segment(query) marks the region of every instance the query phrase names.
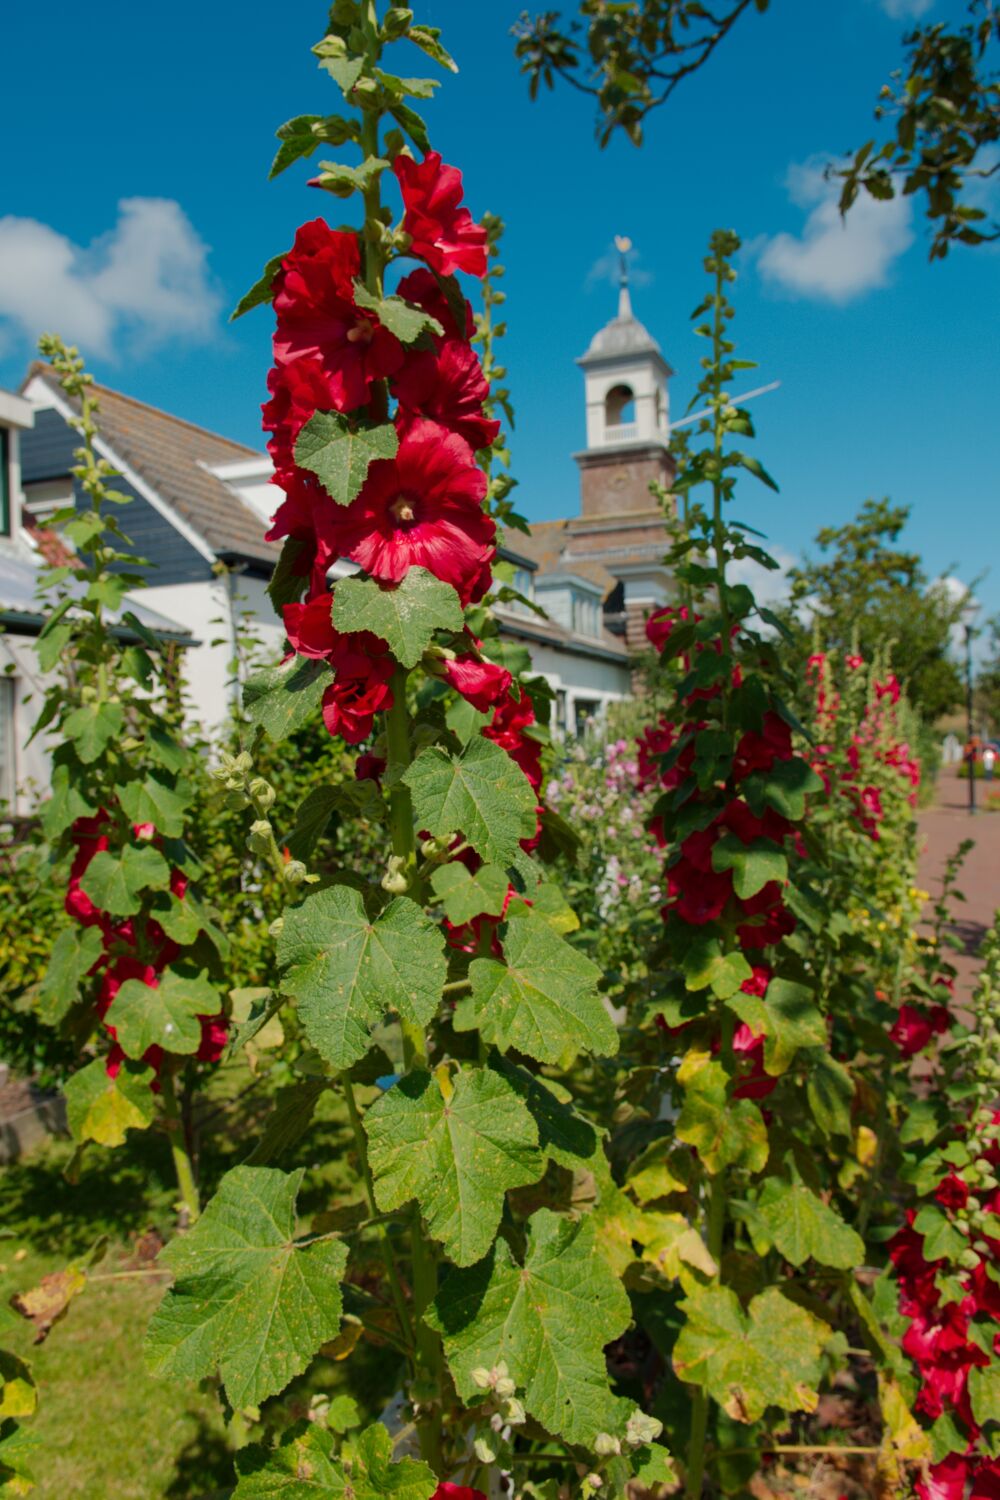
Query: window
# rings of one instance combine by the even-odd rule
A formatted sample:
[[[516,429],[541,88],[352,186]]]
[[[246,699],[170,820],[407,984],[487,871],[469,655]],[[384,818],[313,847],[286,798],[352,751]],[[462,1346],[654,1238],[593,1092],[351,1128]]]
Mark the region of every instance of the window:
[[[600,708],[600,702],[596,700],[577,699],[574,705],[576,734],[578,738],[582,738],[585,734],[589,725],[597,718]]]
[[[0,426],[0,536],[11,536],[11,439],[9,429]]]
[[[572,629],[574,633],[592,638],[598,638],[600,634],[598,601],[594,597],[574,590],[572,596]]]
[[[16,757],[14,726],[14,713],[16,692],[14,680],[0,677],[0,807],[6,806],[7,811],[13,809],[16,789]]]
[[[530,600],[533,596],[533,576],[531,570],[526,568],[516,567],[513,578],[513,588]]]
[[[620,384],[610,388],[605,398],[605,420],[608,427],[630,424],[635,421],[634,393],[628,385]]]

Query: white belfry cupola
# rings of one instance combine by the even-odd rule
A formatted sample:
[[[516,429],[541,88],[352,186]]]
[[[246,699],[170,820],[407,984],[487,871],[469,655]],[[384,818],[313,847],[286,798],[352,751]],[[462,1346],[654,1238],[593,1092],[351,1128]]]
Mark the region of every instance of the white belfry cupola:
[[[629,444],[668,444],[670,434],[668,381],[673,372],[654,339],[634,315],[631,304],[626,256],[631,242],[616,237],[621,257],[618,315],[595,334],[585,354],[576,361],[584,371],[585,385],[587,450],[594,451]]]

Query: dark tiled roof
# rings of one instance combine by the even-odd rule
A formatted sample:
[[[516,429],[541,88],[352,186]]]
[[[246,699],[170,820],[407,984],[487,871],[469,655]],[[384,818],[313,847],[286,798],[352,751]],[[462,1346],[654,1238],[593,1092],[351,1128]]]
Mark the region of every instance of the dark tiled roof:
[[[231,554],[268,563],[277,561],[278,548],[263,541],[266,524],[233,490],[203,465],[219,466],[262,457],[259,451],[221,436],[98,383],[93,388],[100,400],[99,429],[109,446],[200,535],[217,555]],[[37,361],[30,368],[27,379],[39,374],[55,394],[62,394],[51,366]]]

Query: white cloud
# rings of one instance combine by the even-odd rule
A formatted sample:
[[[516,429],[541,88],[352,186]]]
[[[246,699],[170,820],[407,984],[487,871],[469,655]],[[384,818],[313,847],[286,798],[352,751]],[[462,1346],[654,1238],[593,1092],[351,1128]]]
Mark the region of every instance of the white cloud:
[[[613,242],[604,253],[593,262],[586,275],[585,284],[588,291],[600,284],[609,284],[617,287],[620,279],[620,254]],[[645,287],[651,284],[655,279],[652,271],[641,265],[641,252],[633,247],[626,252],[626,257],[630,284],[634,287]]]
[[[779,565],[778,570],[769,570],[753,559],[743,558],[729,564],[727,568],[727,580],[731,583],[745,583],[751,588],[759,605],[769,607],[788,602],[790,589],[787,573],[799,561],[795,556],[779,546],[769,545],[765,542],[760,543]]]
[[[784,233],[764,238],[757,248],[757,267],[765,280],[795,295],[843,304],[888,283],[891,266],[914,242],[911,201],[901,197],[879,202],[862,191],[845,219],[838,209],[839,183],[824,178],[824,162],[815,158],[789,168],[786,183],[791,201],[809,211],[800,236]]]
[[[934,0],[880,0],[881,7],[888,16],[894,19],[916,20],[926,14],[931,8]]]
[[[33,343],[42,331],[55,331],[90,354],[109,358],[120,352],[122,341],[142,352],[172,340],[203,341],[213,335],[222,300],[207,271],[207,249],[176,200],[131,197],[120,202],[117,225],[84,250],[51,226],[30,218],[0,217],[0,334],[9,345],[16,334]]]

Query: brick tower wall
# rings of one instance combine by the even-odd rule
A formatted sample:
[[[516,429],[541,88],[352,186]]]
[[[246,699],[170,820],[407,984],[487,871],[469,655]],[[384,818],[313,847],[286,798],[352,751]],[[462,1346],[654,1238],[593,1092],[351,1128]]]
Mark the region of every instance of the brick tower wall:
[[[669,488],[675,472],[675,466],[668,452],[657,444],[624,450],[588,451],[577,455],[581,479],[581,513],[583,517],[612,517],[623,513],[648,511],[654,504],[649,488],[651,482],[658,481]]]

